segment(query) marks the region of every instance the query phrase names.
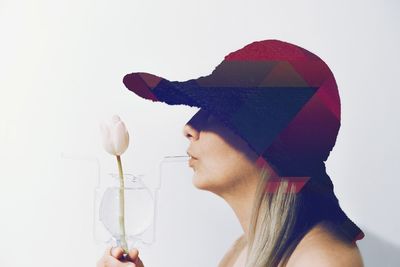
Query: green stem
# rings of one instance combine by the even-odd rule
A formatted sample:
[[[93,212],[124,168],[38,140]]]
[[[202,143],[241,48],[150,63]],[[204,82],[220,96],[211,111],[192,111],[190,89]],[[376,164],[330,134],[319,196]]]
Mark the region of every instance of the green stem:
[[[124,180],[122,168],[121,159],[119,155],[116,155],[117,159],[119,172],[120,187],[119,194],[120,194],[119,199],[119,217],[120,235],[121,243],[125,253],[128,254],[129,251],[128,248],[126,240],[125,225],[125,209],[124,205],[125,201],[124,192]]]

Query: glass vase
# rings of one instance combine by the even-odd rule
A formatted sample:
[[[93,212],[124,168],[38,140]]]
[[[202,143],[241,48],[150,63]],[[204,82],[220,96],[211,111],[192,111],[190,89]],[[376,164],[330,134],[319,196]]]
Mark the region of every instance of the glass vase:
[[[124,247],[125,241],[128,249],[135,247],[140,235],[145,232],[148,227],[152,224],[154,212],[154,201],[150,189],[146,187],[140,177],[129,174],[123,174],[123,187],[121,187],[121,180],[118,173],[110,173],[110,177],[113,181],[113,185],[106,188],[100,202],[99,215],[99,219],[110,234],[117,246]]]

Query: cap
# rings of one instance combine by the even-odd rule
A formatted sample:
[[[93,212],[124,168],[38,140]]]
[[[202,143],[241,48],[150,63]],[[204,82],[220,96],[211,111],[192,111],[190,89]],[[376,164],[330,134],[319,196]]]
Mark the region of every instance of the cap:
[[[354,241],[365,237],[360,228],[349,219],[340,207],[333,190],[333,185],[325,170],[324,162],[335,144],[340,125],[340,99],[336,82],[332,72],[324,61],[309,51],[296,45],[278,40],[263,40],[251,43],[236,51],[229,53],[210,75],[184,81],[172,81],[149,73],[139,72],[128,74],[123,78],[123,82],[128,89],[143,98],[157,102],[163,102],[169,105],[185,105],[198,107],[207,110],[243,139],[258,156],[256,164],[261,167],[268,163],[281,178],[288,180],[297,186],[296,192],[307,192],[309,201],[322,200],[318,203],[308,203],[315,206],[320,205],[318,216],[324,216],[334,221],[342,227],[344,233]]]

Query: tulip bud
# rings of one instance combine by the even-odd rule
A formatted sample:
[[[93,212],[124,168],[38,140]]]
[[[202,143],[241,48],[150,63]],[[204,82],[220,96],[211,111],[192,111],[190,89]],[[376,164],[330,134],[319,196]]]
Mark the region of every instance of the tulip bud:
[[[100,128],[102,135],[102,140],[103,146],[107,152],[113,155],[118,156],[122,155],[126,150],[129,144],[129,135],[124,123],[118,115],[114,115],[109,122],[101,122]]]

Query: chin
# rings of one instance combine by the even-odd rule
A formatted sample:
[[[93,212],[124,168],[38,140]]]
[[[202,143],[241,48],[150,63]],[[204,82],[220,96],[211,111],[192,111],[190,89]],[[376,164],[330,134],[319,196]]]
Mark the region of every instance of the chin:
[[[207,181],[204,180],[206,179],[201,179],[203,178],[197,176],[196,173],[195,173],[192,180],[192,184],[197,188],[201,190],[208,190],[208,185]]]
[[[218,190],[219,187],[211,182],[211,181],[205,178],[201,177],[200,177],[195,174],[193,177],[192,182],[192,183],[197,189],[211,192],[216,193],[220,190]]]

